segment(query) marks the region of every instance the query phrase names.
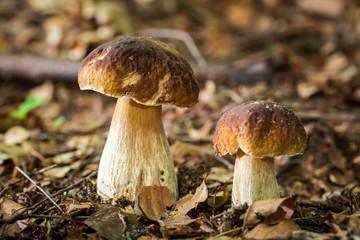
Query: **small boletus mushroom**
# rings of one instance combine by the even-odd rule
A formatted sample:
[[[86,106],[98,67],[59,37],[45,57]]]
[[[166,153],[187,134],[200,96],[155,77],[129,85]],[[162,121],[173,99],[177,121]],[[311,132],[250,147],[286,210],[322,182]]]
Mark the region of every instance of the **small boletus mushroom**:
[[[246,203],[250,205],[256,200],[276,198],[280,196],[274,168],[274,156],[285,155],[291,156],[301,154],[305,151],[307,144],[307,140],[306,133],[300,121],[292,111],[274,102],[262,101],[250,101],[231,108],[222,114],[216,126],[213,143],[216,154],[222,156],[228,154],[236,154],[232,193],[232,202],[233,206],[239,206]]]
[[[124,197],[134,202],[137,194],[143,186],[167,186],[173,193],[176,198],[178,194],[176,175],[168,141],[165,135],[162,119],[162,104],[167,104],[179,107],[190,107],[196,103],[199,91],[193,71],[187,61],[171,46],[162,42],[146,37],[123,37],[100,46],[91,52],[82,62],[78,72],[78,82],[81,89],[86,90],[90,89],[106,95],[118,98],[107,140],[100,161],[97,182],[97,193],[104,198],[117,198]]]

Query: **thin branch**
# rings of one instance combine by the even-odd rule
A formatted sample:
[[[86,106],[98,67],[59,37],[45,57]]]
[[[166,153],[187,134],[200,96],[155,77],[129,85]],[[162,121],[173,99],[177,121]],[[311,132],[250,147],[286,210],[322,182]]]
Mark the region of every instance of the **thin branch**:
[[[14,221],[25,219],[33,216],[35,214],[29,214],[27,213],[21,212],[14,215],[9,218],[5,219],[0,219],[0,225],[1,223],[10,224],[16,222]],[[96,175],[97,171],[95,171],[91,173],[86,177],[82,179],[76,183],[69,186],[51,195],[50,196],[50,197],[54,197],[67,191],[71,189],[80,184],[86,180]],[[48,199],[44,199],[33,205],[25,209],[25,211],[28,211],[36,208]]]
[[[229,169],[232,170],[230,169],[234,169],[234,164],[233,164],[227,160],[221,157],[217,156],[210,151],[208,151],[210,150],[206,151],[206,155],[207,155],[213,158],[219,162],[223,164]]]
[[[36,82],[40,82],[44,80],[50,80],[66,82],[76,82],[77,76],[77,72],[81,62],[76,62],[64,60],[47,59],[42,57],[33,56],[25,55],[6,55],[0,54],[0,79],[6,80],[19,79],[24,79],[30,81]]]
[[[63,214],[65,214],[61,208],[47,193],[39,186],[38,186],[36,182],[32,179],[21,169],[17,166],[14,167],[23,175],[32,183],[52,202]]]
[[[314,207],[323,210],[328,210],[339,213],[340,212],[347,210],[347,208],[341,206],[330,204],[326,202],[319,201],[301,200],[303,201],[299,201],[299,205],[307,207]]]
[[[302,120],[312,121],[316,120],[335,121],[344,121],[353,122],[360,121],[360,117],[354,115],[339,113],[333,113],[335,114],[329,113],[313,113],[297,112],[296,115]]]
[[[207,65],[206,61],[199,50],[191,36],[186,32],[184,31],[179,30],[162,28],[163,29],[155,29],[149,28],[151,29],[145,29],[138,32],[138,33],[142,35],[146,35],[158,38],[163,38],[178,39],[184,42],[184,43],[193,57],[196,61],[199,68],[202,69],[206,69]]]
[[[86,219],[89,217],[87,216],[71,216],[71,214],[69,215],[49,215],[35,214],[22,213],[14,215],[12,217],[5,219],[0,219],[0,224],[11,224],[19,220],[22,220],[30,218],[46,218],[53,219],[57,218],[68,219],[70,215],[71,219],[73,219],[77,220],[77,219],[81,220],[82,219]]]
[[[32,176],[37,175],[49,170],[54,168],[57,167],[57,164],[53,164],[53,165],[43,168],[30,174],[30,176]]]
[[[82,179],[78,182],[71,185],[63,189],[62,189],[55,193],[51,195],[50,196],[50,197],[54,197],[63,193],[69,190],[74,188],[76,186],[80,184],[86,180],[89,179],[97,174],[97,171],[95,171],[91,173],[86,177]],[[28,208],[27,209],[27,210],[31,210],[36,208],[46,201],[48,199],[44,199],[40,201],[33,205]]]

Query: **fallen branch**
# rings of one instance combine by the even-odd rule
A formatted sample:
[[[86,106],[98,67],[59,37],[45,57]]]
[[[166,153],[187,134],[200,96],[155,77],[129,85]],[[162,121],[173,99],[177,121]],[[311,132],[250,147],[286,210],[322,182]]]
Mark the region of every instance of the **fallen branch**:
[[[24,176],[32,183],[36,186],[35,187],[43,193],[55,206],[56,207],[63,213],[64,213],[60,206],[43,190],[40,186],[38,186],[36,182],[31,178],[21,169],[17,166],[15,166],[16,170],[18,171]]]
[[[332,211],[338,213],[347,210],[345,207],[343,207],[336,205],[330,204],[326,202],[317,201],[303,200],[298,202],[299,204],[300,205],[306,207],[312,207],[317,208],[323,210]]]
[[[34,214],[30,214],[26,212],[28,211],[36,208],[39,206],[47,200],[47,198],[44,199],[29,207],[24,210],[24,211],[14,215],[9,218],[5,219],[0,219],[0,224],[11,224],[19,220],[26,219],[34,216]],[[89,179],[97,174],[97,171],[91,172],[88,176],[73,184],[55,193],[50,195],[51,199],[52,198],[69,190],[80,184],[88,179]]]
[[[77,78],[77,72],[81,62],[75,62],[63,60],[59,60],[49,59],[33,56],[25,55],[0,55],[0,79],[7,81],[15,79],[21,80],[25,80],[33,82],[40,82],[45,80],[49,80],[67,82],[76,82]]]
[[[206,69],[207,65],[206,61],[199,50],[191,36],[187,32],[179,30],[172,29],[168,29],[164,28],[165,29],[145,29],[138,32],[139,34],[144,35],[151,36],[157,38],[165,38],[178,39],[184,42],[190,53],[197,63],[198,66],[200,70]]]

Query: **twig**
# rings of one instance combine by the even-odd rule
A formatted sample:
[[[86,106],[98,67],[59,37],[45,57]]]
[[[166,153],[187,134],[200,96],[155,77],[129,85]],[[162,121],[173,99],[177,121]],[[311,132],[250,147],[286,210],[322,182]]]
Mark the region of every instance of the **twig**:
[[[37,175],[49,170],[54,168],[57,167],[57,164],[52,164],[54,165],[49,166],[34,172],[29,175],[30,176],[32,176]]]
[[[360,117],[359,117],[352,115],[347,115],[340,113],[336,114],[326,113],[312,113],[296,112],[296,115],[302,120],[312,121],[317,120],[337,121],[344,121],[353,122],[360,121]]]
[[[138,32],[139,34],[152,36],[158,38],[169,38],[182,40],[195,60],[196,60],[198,66],[201,70],[206,69],[207,65],[206,61],[199,50],[191,36],[186,32],[181,30],[169,29],[164,28],[162,29],[145,29]]]
[[[11,224],[19,220],[21,220],[29,218],[48,218],[53,219],[58,218],[62,218],[66,219],[67,216],[72,216],[70,215],[60,215],[62,216],[56,215],[47,215],[37,214],[33,214],[21,213],[23,214],[18,214],[6,219],[0,219],[0,224]],[[70,218],[74,219],[86,219],[89,217],[87,216],[75,216]]]
[[[339,206],[330,204],[326,202],[317,201],[303,200],[301,201],[299,201],[299,205],[307,207],[313,207],[318,208],[322,210],[328,210],[339,213],[340,212],[347,210],[346,208]]]
[[[219,157],[215,155],[211,152],[210,151],[206,151],[206,154],[211,157],[218,161],[219,162],[223,164],[229,169],[234,169],[234,164],[231,163],[227,160],[223,158]]]
[[[20,79],[24,79],[35,82],[40,82],[44,80],[50,80],[68,82],[76,82],[77,76],[77,72],[81,62],[76,62],[61,60],[48,59],[35,56],[18,55],[0,55],[0,78],[5,80]]]
[[[29,214],[21,212],[17,214],[12,216],[12,217],[5,219],[0,219],[0,223],[11,224],[18,220],[20,220],[28,218],[32,216],[32,214]],[[69,190],[83,182],[88,179],[96,175],[97,171],[95,171],[91,173],[86,177],[82,179],[78,182],[67,187],[51,195],[50,196],[50,197],[54,197],[60,194]],[[37,203],[25,209],[25,211],[28,211],[34,209],[39,206],[48,199],[43,199]]]
[[[17,170],[23,175],[39,189],[53,204],[64,214],[65,214],[61,208],[47,193],[39,186],[38,186],[36,182],[32,179],[21,169],[17,166],[15,166],[16,170]]]
[[[63,193],[71,189],[88,179],[96,175],[97,173],[97,171],[95,171],[91,173],[86,177],[82,179],[78,182],[71,185],[63,189],[62,189],[55,193],[51,195],[50,196],[50,197],[54,197]],[[27,210],[31,210],[34,209],[40,205],[47,200],[45,199],[44,199],[33,205],[28,208],[27,209]]]

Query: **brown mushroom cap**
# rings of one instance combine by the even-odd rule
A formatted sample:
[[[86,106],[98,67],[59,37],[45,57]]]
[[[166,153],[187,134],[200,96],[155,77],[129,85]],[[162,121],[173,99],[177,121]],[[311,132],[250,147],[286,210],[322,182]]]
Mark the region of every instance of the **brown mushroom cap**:
[[[82,90],[89,89],[114,97],[128,96],[137,102],[149,106],[153,105],[168,104],[180,107],[190,107],[196,103],[199,91],[196,79],[190,66],[184,58],[172,47],[162,42],[145,37],[124,37],[102,45],[91,52],[82,62],[78,72],[78,79],[79,85]]]
[[[276,103],[265,101],[252,101],[236,106],[226,111],[220,118],[217,124],[213,143],[215,150],[218,155],[233,154],[246,154],[256,158],[274,157],[280,155],[294,155],[301,154],[306,150],[307,142],[306,133],[300,121],[292,111]]]

